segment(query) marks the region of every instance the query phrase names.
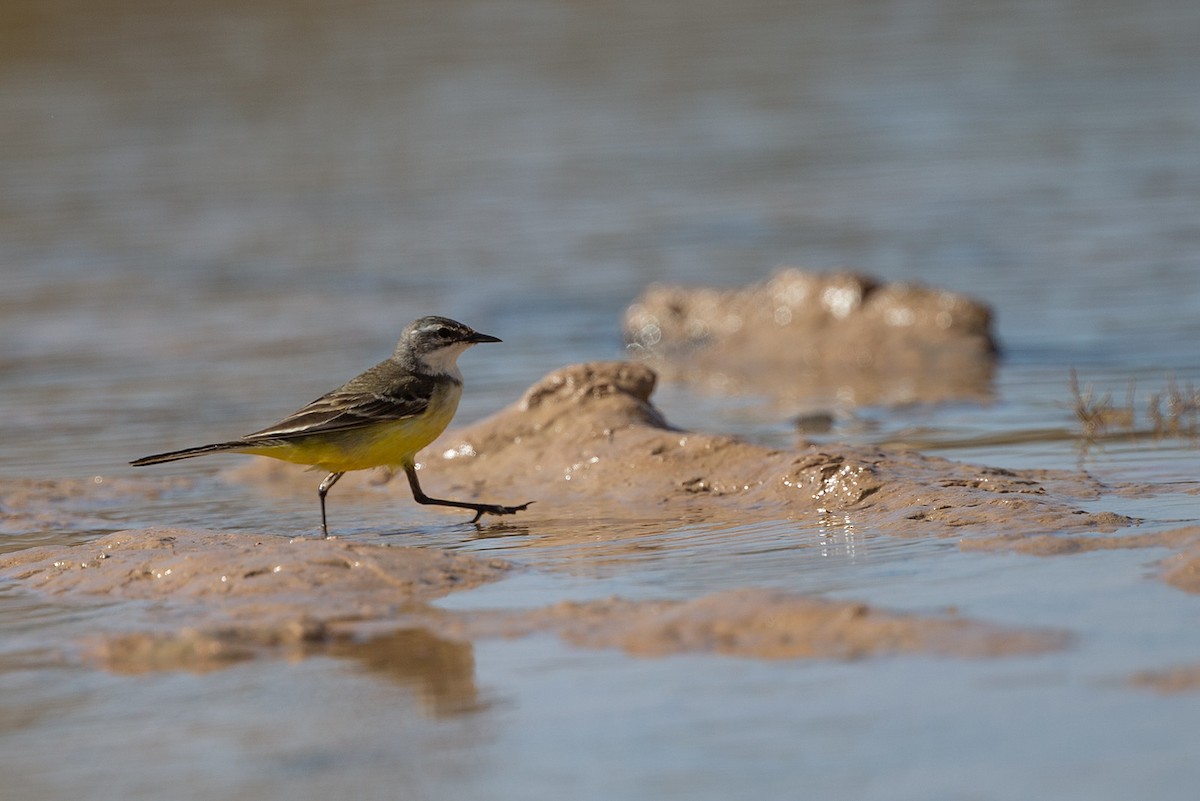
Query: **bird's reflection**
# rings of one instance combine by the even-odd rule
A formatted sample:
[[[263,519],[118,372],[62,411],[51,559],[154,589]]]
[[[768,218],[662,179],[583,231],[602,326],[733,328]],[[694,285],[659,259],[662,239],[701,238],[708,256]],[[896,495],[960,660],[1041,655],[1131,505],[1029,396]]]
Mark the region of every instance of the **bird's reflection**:
[[[386,677],[412,690],[426,712],[435,717],[447,717],[480,711],[486,708],[476,685],[473,646],[468,642],[442,638],[423,628],[406,628],[365,639],[334,640],[323,649],[329,656],[357,660],[368,670]]]

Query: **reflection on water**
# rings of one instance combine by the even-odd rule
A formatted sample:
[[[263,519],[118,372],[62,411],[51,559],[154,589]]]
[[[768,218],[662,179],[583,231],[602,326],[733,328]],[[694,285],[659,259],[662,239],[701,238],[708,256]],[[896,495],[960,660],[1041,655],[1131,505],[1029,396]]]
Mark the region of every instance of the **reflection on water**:
[[[811,594],[851,588],[866,575],[890,572],[898,576],[920,571],[919,559],[957,547],[956,542],[929,538],[891,538],[886,528],[861,526],[853,513],[821,514],[815,518],[744,521],[740,514],[712,511],[702,519],[654,520],[622,519],[603,514],[582,514],[541,522],[534,528],[515,527],[495,537],[485,531],[470,539],[455,538],[453,534],[414,536],[403,543],[409,545],[424,541],[439,547],[489,553],[570,578],[572,591],[588,592],[579,580],[597,581],[603,587],[621,586],[621,592],[654,598],[685,598],[723,588],[751,585]],[[485,588],[468,593],[503,606],[504,583],[495,588]]]
[[[352,659],[362,664],[367,670],[411,689],[427,712],[435,718],[480,711],[486,707],[476,686],[473,647],[470,643],[445,639],[421,628],[399,630],[361,640],[342,640],[331,643],[320,650],[334,657]]]

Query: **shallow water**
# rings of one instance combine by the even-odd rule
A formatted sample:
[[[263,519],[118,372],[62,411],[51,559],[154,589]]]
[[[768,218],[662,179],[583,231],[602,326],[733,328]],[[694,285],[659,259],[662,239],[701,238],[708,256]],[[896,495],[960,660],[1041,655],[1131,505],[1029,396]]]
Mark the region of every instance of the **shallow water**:
[[[1012,468],[1084,468],[1105,482],[1152,483],[1154,494],[1103,497],[1091,505],[1143,518],[1142,531],[1200,520],[1200,449],[1193,437],[1115,439],[1081,447],[1068,372],[1122,404],[1131,380],[1142,425],[1149,394],[1200,381],[1200,95],[1199,8],[1192,3],[725,3],[525,2],[234,4],[91,3],[87,9],[17,0],[0,9],[0,443],[0,477],[119,481],[130,458],[256,430],[386,355],[409,318],[437,311],[506,340],[463,356],[467,387],[458,423],[484,417],[561,364],[621,357],[620,312],[651,281],[744,285],[784,263],[824,269],[847,265],[885,280],[916,280],[968,293],[993,305],[1004,355],[992,403],[842,410],[829,441],[917,442],[941,456]],[[407,504],[338,509],[351,538],[493,552],[528,567],[514,578],[444,600],[447,607],[539,606],[568,597],[691,597],[725,587],[767,586],[1071,632],[1074,645],[1060,654],[989,661],[901,658],[785,664],[700,656],[652,660],[577,650],[546,637],[473,644],[472,699],[442,715],[420,679],[388,677],[349,657],[251,662],[208,674],[111,675],[82,668],[57,647],[112,621],[103,609],[63,607],[0,586],[0,771],[15,798],[244,798],[405,797],[640,798],[821,795],[867,798],[1187,798],[1196,782],[1197,695],[1159,696],[1127,685],[1132,672],[1200,662],[1195,599],[1153,579],[1162,549],[1043,558],[958,551],[954,540],[901,540],[845,522],[825,529],[787,521],[735,529],[688,525],[644,532],[638,521],[608,521],[637,540],[547,544],[527,529],[492,538]],[[156,499],[103,494],[91,505],[68,500],[55,524],[4,523],[2,548],[79,540],[105,531],[156,524],[312,534],[314,505],[229,484],[220,472],[242,456],[157,468],[166,488]],[[789,447],[798,436],[764,398],[717,398],[666,385],[655,399],[672,423]]]

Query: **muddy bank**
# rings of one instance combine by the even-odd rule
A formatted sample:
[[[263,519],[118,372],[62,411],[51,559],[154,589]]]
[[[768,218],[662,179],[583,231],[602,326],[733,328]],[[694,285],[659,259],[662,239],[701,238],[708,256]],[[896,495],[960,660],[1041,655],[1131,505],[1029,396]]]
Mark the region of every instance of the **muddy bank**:
[[[1027,536],[1013,534],[965,540],[959,545],[964,550],[1017,552],[1041,556],[1055,556],[1102,550],[1153,548],[1180,549],[1177,553],[1163,561],[1160,574],[1165,582],[1187,592],[1200,593],[1200,526],[1188,526],[1166,531],[1110,536],[1055,536],[1049,535]]]
[[[1061,633],[1005,630],[947,615],[905,615],[865,606],[745,588],[679,601],[608,601],[560,604],[530,611],[447,612],[430,603],[451,592],[502,578],[513,568],[508,562],[428,549],[388,547],[335,539],[153,529],[113,534],[77,547],[36,548],[0,556],[0,578],[63,601],[114,604],[112,617],[78,648],[82,658],[119,672],[172,669],[207,670],[263,655],[298,657],[321,654],[357,659],[368,669],[389,670],[399,643],[421,640],[435,669],[409,665],[394,674],[441,710],[473,705],[469,643],[482,637],[552,632],[581,647],[619,648],[631,654],[716,653],[753,658],[856,658],[895,653],[992,656],[1062,647]],[[1085,512],[1078,504],[1099,498],[1107,488],[1085,475],[1069,472],[996,470],[898,450],[862,447],[807,446],[786,450],[767,448],[724,435],[679,431],[651,403],[656,374],[643,363],[617,362],[576,365],[552,372],[529,389],[518,402],[483,421],[448,433],[422,455],[422,481],[430,494],[510,503],[537,500],[530,510],[483,526],[519,534],[524,543],[586,543],[609,549],[638,549],[640,535],[692,521],[731,526],[786,520],[802,525],[837,524],[902,537],[1030,536],[1110,531],[1133,522],[1119,515]],[[298,495],[316,511],[314,474],[270,460],[249,458],[228,472],[232,479]],[[412,504],[406,481],[381,484],[378,475],[351,474],[330,495],[339,518],[359,503]],[[422,509],[421,514],[463,520],[456,510]],[[438,671],[459,676],[447,685],[435,684]]]
[[[47,643],[47,648],[114,672],[132,674],[163,670],[212,671],[256,657],[299,658],[320,655],[351,659],[412,688],[435,715],[473,707],[473,659],[469,643],[431,635],[440,614],[429,601],[503,577],[513,568],[508,562],[430,549],[365,545],[344,541],[175,529],[151,529],[114,533],[82,545],[32,548],[0,556],[0,579],[66,604],[101,605],[112,612],[76,642]],[[384,630],[366,638],[358,636],[359,627],[384,622]]]
[[[688,653],[708,653],[765,659],[823,658],[848,660],[889,654],[922,653],[959,657],[991,657],[1042,652],[1062,647],[1068,640],[1062,632],[1008,629],[952,616],[926,616],[893,612],[854,602],[834,601],[760,589],[732,589],[685,601],[631,601],[617,598],[581,603],[567,602],[543,609],[520,613],[479,613],[458,623],[466,631],[476,633],[498,631],[513,634],[552,630],[574,645],[591,648],[616,648],[632,655],[656,657]]]
[[[1087,474],[1064,471],[1013,471],[960,463],[904,450],[851,446],[804,446],[791,450],[772,449],[720,434],[681,431],[672,427],[651,401],[657,376],[648,366],[631,362],[577,364],[553,372],[532,386],[517,403],[474,425],[449,432],[422,453],[422,484],[431,494],[511,503],[536,500],[528,510],[500,524],[525,527],[540,537],[571,537],[570,526],[592,521],[628,521],[632,537],[647,521],[668,524],[694,520],[743,523],[786,520],[815,524],[835,519],[894,536],[911,537],[1111,531],[1134,522],[1118,514],[1085,512],[1078,503],[1098,499],[1107,489]],[[313,476],[263,459],[241,465],[233,477],[313,494]],[[397,503],[411,502],[405,481],[393,481],[383,488],[369,486],[377,477],[359,476],[356,491],[363,497],[389,493]],[[620,525],[608,529],[610,539],[627,536]]]
[[[188,488],[192,481],[176,476],[121,478],[95,476],[89,479],[0,479],[0,552],[28,547],[66,532],[90,531],[119,528],[104,517],[105,512],[118,512],[135,502],[154,500],[174,490]]]
[[[333,539],[263,536],[182,529],[146,529],[114,533],[79,546],[45,546],[0,556],[0,570],[4,576],[43,593],[75,597],[108,596],[140,600],[166,598],[173,602],[202,601],[211,615],[230,619],[260,616],[272,611],[266,604],[278,603],[282,609],[310,603],[315,620],[351,615],[374,616],[393,614],[404,605],[432,600],[458,589],[467,589],[498,578],[511,568],[502,560],[477,558],[433,549],[373,546]]]
[[[754,589],[735,589],[685,601],[631,601],[618,598],[529,610],[445,611],[428,603],[451,592],[501,578],[512,568],[506,562],[435,550],[356,544],[344,541],[237,535],[177,529],[117,533],[81,546],[36,548],[0,557],[0,578],[65,602],[100,602],[112,609],[112,616],[74,647],[83,659],[121,674],[171,669],[204,672],[260,656],[302,657],[319,654],[352,659],[419,689],[439,709],[459,709],[471,696],[473,665],[468,643],[484,637],[514,637],[552,631],[574,646],[619,649],[639,657],[701,652],[765,659],[855,659],[884,654],[925,653],[959,657],[989,657],[1046,651],[1066,644],[1062,633],[1006,629],[947,615],[926,616],[895,613],[852,602],[832,601]]]
[[[671,426],[651,401],[657,375],[649,367],[632,361],[573,365],[553,372],[529,388],[518,402],[479,423],[448,432],[420,455],[422,484],[434,496],[507,503],[536,502],[517,516],[483,520],[492,531],[530,533],[529,544],[602,543],[608,553],[637,550],[639,537],[664,527],[695,523],[716,527],[791,520],[800,526],[855,526],[858,530],[900,537],[960,537],[1113,531],[1135,522],[1121,515],[1081,510],[1080,503],[1099,499],[1108,488],[1083,472],[1034,470],[1014,471],[955,462],[906,450],[862,446],[810,445],[790,450],[772,449],[720,434],[681,431]],[[404,477],[383,484],[379,473],[348,474],[330,495],[331,519],[340,520],[362,503],[414,504]],[[287,492],[316,509],[314,475],[289,465],[259,458],[245,461],[228,472],[228,479]],[[465,521],[464,513],[424,507],[420,514]]]
[[[961,544],[962,549],[980,551],[1008,551],[1043,556],[1065,555],[1100,550],[1133,549],[1156,547],[1179,548],[1200,543],[1200,526],[1189,526],[1165,531],[1129,534],[1118,536],[1066,536],[1046,535],[1024,536],[1016,534],[1009,534],[965,540]]]
[[[886,404],[984,398],[989,396],[998,347],[991,331],[991,310],[982,303],[959,294],[908,283],[885,284],[853,273],[819,274],[792,268],[780,270],[766,281],[736,290],[653,284],[626,310],[623,328],[631,354],[650,363],[668,379],[685,381],[723,393],[759,393],[803,405]]]
[[[1105,550],[1163,548],[1178,551],[1159,562],[1157,576],[1167,584],[1185,592],[1200,593],[1200,526],[1185,526],[1165,531],[1126,534],[1117,536],[1079,535],[1033,535],[1008,534],[962,540],[959,545],[963,550],[1012,552],[1047,557],[1070,555]],[[1166,693],[1200,692],[1200,666],[1185,665],[1162,670],[1142,671],[1128,678],[1127,683],[1134,687]]]

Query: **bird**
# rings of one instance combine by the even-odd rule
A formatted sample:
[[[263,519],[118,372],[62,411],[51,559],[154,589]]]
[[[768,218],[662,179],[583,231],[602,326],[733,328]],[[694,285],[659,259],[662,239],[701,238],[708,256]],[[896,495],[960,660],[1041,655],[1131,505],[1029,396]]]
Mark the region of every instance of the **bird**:
[[[511,515],[526,509],[532,502],[510,506],[433,498],[422,492],[417,475],[415,455],[443,432],[456,413],[464,381],[456,359],[474,344],[501,342],[499,338],[478,332],[463,323],[442,316],[424,316],[407,325],[390,357],[268,427],[236,439],[142,457],[129,463],[139,467],[223,452],[261,455],[329,471],[318,487],[322,536],[329,537],[326,509],[326,494],[346,472],[378,467],[403,468],[416,503],[452,507],[476,512],[470,523],[477,523],[483,515]]]

